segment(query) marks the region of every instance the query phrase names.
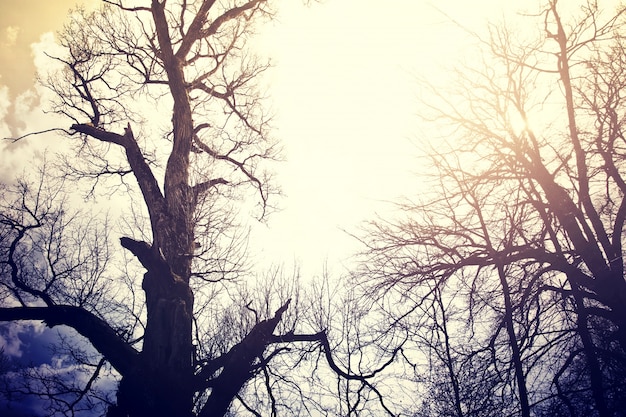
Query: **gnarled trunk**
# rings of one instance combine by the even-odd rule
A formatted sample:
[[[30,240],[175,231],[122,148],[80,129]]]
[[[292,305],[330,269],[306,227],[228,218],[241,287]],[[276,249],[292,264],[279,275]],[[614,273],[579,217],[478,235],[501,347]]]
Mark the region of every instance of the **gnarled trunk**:
[[[143,349],[133,370],[124,375],[119,387],[117,405],[108,413],[112,416],[124,415],[131,416],[149,415],[154,416],[185,416],[192,415],[193,386],[192,339],[193,295],[189,285],[189,275],[182,277],[174,272],[160,250],[153,246],[124,237],[121,244],[135,254],[146,268],[142,286],[146,296],[147,321],[143,341]],[[189,271],[191,259],[178,259],[177,265]]]

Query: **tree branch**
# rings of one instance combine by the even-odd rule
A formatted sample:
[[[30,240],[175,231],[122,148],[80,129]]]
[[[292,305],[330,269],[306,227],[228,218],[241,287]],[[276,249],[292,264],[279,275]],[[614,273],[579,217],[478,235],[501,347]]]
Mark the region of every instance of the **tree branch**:
[[[202,27],[206,21],[208,13],[215,3],[215,0],[205,0],[198,11],[189,27],[189,28],[185,36],[183,36],[182,42],[175,56],[182,61],[189,52],[195,41],[202,38]]]
[[[326,359],[331,369],[340,376],[349,380],[356,380],[364,382],[368,379],[372,378],[382,371],[394,361],[397,354],[403,347],[399,346],[394,349],[391,356],[383,365],[367,374],[360,375],[347,372],[342,370],[336,363],[332,357],[332,351],[325,330],[314,334],[296,334],[292,332],[279,336],[273,336],[272,343],[283,343],[306,342],[319,342],[323,350]]]
[[[248,2],[241,6],[230,9],[226,12],[214,20],[208,28],[201,33],[201,37],[206,37],[214,35],[224,23],[238,17],[245,12],[252,9],[261,3],[267,0],[254,0]]]
[[[210,385],[212,389],[211,394],[198,416],[202,417],[215,417],[223,415],[246,382],[252,377],[258,368],[254,367],[255,360],[262,359],[263,352],[274,338],[272,334],[292,300],[288,301],[276,311],[274,317],[257,323],[241,342],[234,346],[225,354],[208,363],[197,375],[198,388],[203,389]],[[221,368],[223,368],[219,376],[209,382],[208,379]]]
[[[136,178],[150,215],[153,231],[158,230],[157,219],[163,217],[164,209],[164,198],[157,181],[134,137],[130,124],[126,127],[123,135],[107,131],[88,124],[75,124],[70,127],[75,131],[104,142],[113,143],[121,146],[125,149],[127,160]]]
[[[139,241],[126,237],[121,237],[120,240],[121,246],[129,250],[133,255],[134,254],[147,271],[158,271],[169,270],[170,268],[162,252],[155,253],[153,246],[143,241]]]
[[[71,327],[90,341],[94,348],[104,356],[120,374],[124,375],[134,366],[138,353],[135,349],[119,337],[113,328],[103,320],[92,313],[82,308],[74,306],[60,305],[61,306],[34,307],[0,308],[0,321],[33,320],[41,320],[50,328],[59,325],[65,325]]]
[[[116,2],[109,0],[103,0],[103,2],[117,7],[122,10],[134,12],[139,11],[151,11],[151,9],[146,7],[130,7],[124,6],[122,2],[121,1],[117,2]]]
[[[229,184],[229,182],[223,178],[218,178],[199,183],[192,187],[192,190],[196,198],[204,193],[210,189],[220,184],[225,185]]]

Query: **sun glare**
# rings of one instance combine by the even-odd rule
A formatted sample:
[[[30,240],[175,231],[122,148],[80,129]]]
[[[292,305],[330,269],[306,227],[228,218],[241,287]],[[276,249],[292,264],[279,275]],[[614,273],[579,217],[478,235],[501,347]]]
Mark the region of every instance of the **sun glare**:
[[[530,129],[530,124],[528,118],[528,116],[524,117],[518,111],[514,110],[509,110],[507,117],[507,129],[511,131],[515,136],[519,136]]]

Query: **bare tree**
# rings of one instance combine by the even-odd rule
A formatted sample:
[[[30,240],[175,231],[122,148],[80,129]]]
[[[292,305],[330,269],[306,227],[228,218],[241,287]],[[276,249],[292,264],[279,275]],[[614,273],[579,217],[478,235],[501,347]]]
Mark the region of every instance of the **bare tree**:
[[[491,27],[490,38],[483,42],[488,53],[457,73],[459,83],[454,91],[434,88],[424,104],[431,108],[427,118],[449,136],[433,146],[425,145],[434,186],[418,201],[403,205],[409,218],[395,222],[373,222],[368,239],[367,259],[362,273],[381,297],[397,297],[393,315],[403,320],[446,294],[465,310],[466,332],[474,336],[463,356],[470,359],[481,352],[492,352],[485,365],[495,371],[500,380],[491,393],[514,399],[514,412],[528,417],[558,403],[563,415],[611,415],[624,407],[623,372],[626,358],[625,319],[626,285],[623,270],[623,232],[626,208],[623,168],[623,107],[619,91],[623,89],[623,7],[615,11],[602,10],[594,1],[583,4],[569,23],[564,23],[557,0],[549,0],[544,10],[534,16],[536,27],[542,28],[535,41],[522,38],[506,27]],[[450,357],[443,356],[453,388],[456,380]],[[571,405],[584,403],[592,407],[584,410]],[[437,352],[445,353],[449,344],[442,344]]]
[[[65,201],[68,188],[45,173],[32,185],[24,181],[6,189],[0,227],[3,304],[0,313],[1,321],[42,320],[49,326],[68,326],[82,336],[70,337],[77,361],[91,376],[70,386],[42,375],[32,375],[46,386],[29,385],[31,392],[52,399],[58,412],[72,414],[102,399],[110,416],[225,416],[234,402],[253,415],[261,415],[254,407],[263,406],[273,415],[280,410],[276,386],[288,380],[278,358],[293,350],[292,366],[301,365],[307,355],[325,361],[328,373],[360,385],[348,402],[363,405],[371,391],[382,406],[382,396],[369,381],[381,372],[372,362],[357,369],[334,362],[332,346],[325,328],[303,327],[308,331],[301,333],[293,320],[284,320],[295,292],[284,290],[255,302],[260,293],[246,293],[233,284],[245,274],[245,236],[238,232],[234,215],[238,203],[256,194],[258,218],[264,217],[275,193],[265,163],[278,157],[278,148],[269,135],[269,119],[255,81],[269,67],[244,48],[258,20],[272,17],[270,1],[149,1],[129,3],[105,0],[103,9],[92,13],[75,11],[59,37],[67,55],[50,56],[60,70],[41,80],[56,96],[51,110],[71,121],[69,140],[76,145],[76,155],[63,160],[64,180],[91,181],[90,196],[97,199],[103,184],[111,200],[132,206],[122,219],[125,227],[119,244],[128,252],[120,254],[108,240],[112,228],[105,223],[90,223],[88,215],[73,212]],[[95,383],[104,372],[119,377],[115,403],[96,394]],[[109,264],[130,253],[119,273]],[[382,359],[383,367],[392,362],[397,350]],[[234,293],[252,298],[227,302]],[[134,197],[138,186],[143,209]],[[144,275],[140,283],[134,277],[141,269]],[[254,402],[246,400],[244,393],[253,393]],[[127,179],[131,173],[137,183]]]

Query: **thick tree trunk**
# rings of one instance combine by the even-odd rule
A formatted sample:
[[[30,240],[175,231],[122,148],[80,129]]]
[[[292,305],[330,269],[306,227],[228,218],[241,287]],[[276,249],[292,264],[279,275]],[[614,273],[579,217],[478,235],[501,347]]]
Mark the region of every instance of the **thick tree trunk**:
[[[112,416],[191,416],[193,395],[192,334],[193,295],[189,286],[189,275],[183,278],[173,272],[168,262],[162,255],[161,250],[153,246],[124,237],[121,244],[135,254],[148,271],[145,273],[142,286],[146,295],[147,320],[143,341],[143,349],[135,368],[124,376],[118,390],[118,405],[108,413]],[[189,269],[190,258],[186,262],[178,260],[183,269]]]
[[[134,252],[147,270],[142,285],[146,298],[147,320],[139,368],[133,373],[124,377],[119,389],[118,406],[132,416],[192,416],[193,387],[192,341],[193,295],[189,286],[193,253],[194,229],[192,214],[195,208],[195,201],[189,182],[189,156],[193,134],[193,123],[188,95],[180,59],[174,55],[163,3],[152,1],[152,10],[170,91],[174,100],[172,120],[173,124],[173,147],[167,162],[164,184],[163,204],[155,205],[153,201],[146,199],[150,214],[153,238],[153,245],[142,244],[135,246]],[[203,8],[206,14],[212,2],[205,2]],[[144,252],[140,257],[136,250]]]
[[[118,405],[108,414],[112,416],[192,416],[193,387],[192,348],[192,319],[193,297],[187,284],[181,279],[166,271],[149,272],[144,275],[144,289],[146,293],[148,317],[143,342],[143,349],[136,367],[122,379],[118,392]]]

